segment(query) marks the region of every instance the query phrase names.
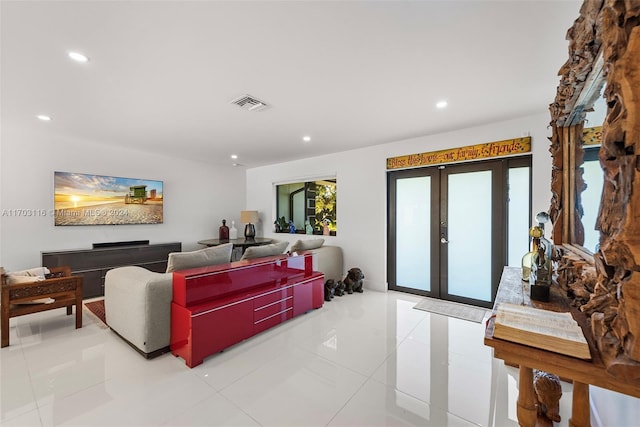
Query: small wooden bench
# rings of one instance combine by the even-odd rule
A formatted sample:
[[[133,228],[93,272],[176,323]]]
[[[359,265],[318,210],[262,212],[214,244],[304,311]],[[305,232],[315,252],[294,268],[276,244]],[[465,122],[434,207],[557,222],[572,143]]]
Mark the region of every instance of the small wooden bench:
[[[52,278],[44,280],[28,283],[8,284],[8,278],[3,269],[0,267],[1,279],[1,297],[0,302],[1,332],[1,347],[9,346],[9,318],[65,307],[68,315],[72,315],[72,306],[76,304],[76,329],[82,328],[82,289],[83,281],[81,276],[72,276],[69,266],[50,268]],[[50,303],[38,303],[33,301],[50,298],[54,301]]]

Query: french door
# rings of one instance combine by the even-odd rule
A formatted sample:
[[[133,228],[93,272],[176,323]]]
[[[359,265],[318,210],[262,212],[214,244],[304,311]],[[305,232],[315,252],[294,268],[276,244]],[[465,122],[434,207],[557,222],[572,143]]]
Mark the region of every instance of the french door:
[[[530,201],[530,158],[497,160],[390,172],[388,176],[388,284],[391,289],[486,307],[492,306],[502,269],[507,262],[509,210],[508,185],[510,171],[525,167],[527,178],[525,191]],[[521,255],[528,251],[528,228],[530,209],[528,203],[524,210],[526,216],[519,248]]]

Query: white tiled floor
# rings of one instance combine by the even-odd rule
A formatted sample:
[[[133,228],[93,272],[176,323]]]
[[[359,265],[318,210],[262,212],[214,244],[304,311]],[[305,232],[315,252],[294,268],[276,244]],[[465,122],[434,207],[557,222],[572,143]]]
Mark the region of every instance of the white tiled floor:
[[[483,325],[412,309],[420,297],[394,292],[366,292],[345,296],[324,304],[323,308],[303,315],[205,360],[201,366],[191,369],[169,353],[152,360],[145,360],[116,335],[85,311],[83,329],[74,330],[74,317],[66,315],[63,309],[11,319],[11,345],[0,350],[0,425],[5,426],[97,425],[104,426],[142,425],[303,426],[413,425],[420,426],[516,426],[517,371],[492,358],[491,350],[483,345]],[[571,386],[563,384],[562,425],[568,425]]]

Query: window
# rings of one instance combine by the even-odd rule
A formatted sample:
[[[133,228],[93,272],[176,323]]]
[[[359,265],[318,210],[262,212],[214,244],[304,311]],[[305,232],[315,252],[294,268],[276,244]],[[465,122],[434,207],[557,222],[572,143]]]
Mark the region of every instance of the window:
[[[289,233],[291,223],[295,227],[296,233],[305,234],[307,226],[311,227],[311,233],[322,235],[326,224],[330,234],[335,236],[337,229],[336,203],[337,185],[336,179],[326,179],[313,181],[290,183],[276,186],[277,210],[277,219],[275,223],[275,232]]]

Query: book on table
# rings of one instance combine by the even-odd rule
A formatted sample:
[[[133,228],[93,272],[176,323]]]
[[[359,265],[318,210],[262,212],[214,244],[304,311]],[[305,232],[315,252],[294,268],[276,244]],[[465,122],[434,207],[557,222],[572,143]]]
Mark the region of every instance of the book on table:
[[[502,339],[578,358],[583,359],[591,359],[588,343],[579,325],[568,312],[561,313],[532,307],[506,303],[501,303],[497,306],[493,337]]]

